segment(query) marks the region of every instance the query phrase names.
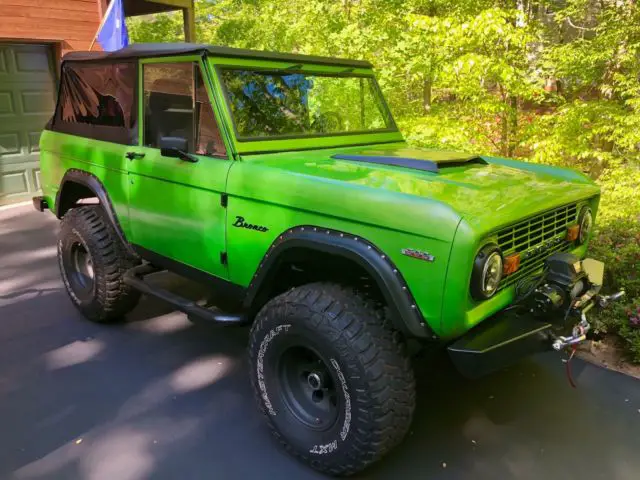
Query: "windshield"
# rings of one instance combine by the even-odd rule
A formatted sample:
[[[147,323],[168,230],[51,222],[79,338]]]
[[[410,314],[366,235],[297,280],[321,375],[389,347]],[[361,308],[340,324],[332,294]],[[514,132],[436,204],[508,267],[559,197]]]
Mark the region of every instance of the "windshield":
[[[391,116],[373,77],[367,76],[348,76],[336,74],[323,74],[282,71],[271,71],[226,69],[220,72],[238,138],[295,137],[388,131],[396,129]]]

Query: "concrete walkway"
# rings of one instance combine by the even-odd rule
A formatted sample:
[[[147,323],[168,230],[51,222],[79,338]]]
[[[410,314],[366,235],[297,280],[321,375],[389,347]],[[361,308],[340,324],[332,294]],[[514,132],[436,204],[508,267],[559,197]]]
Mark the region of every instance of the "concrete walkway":
[[[90,324],[77,313],[64,292],[57,269],[55,239],[58,226],[53,216],[20,207],[0,211],[0,478],[132,480],[136,479],[309,479],[322,477],[280,451],[271,439],[252,401],[244,353],[248,330],[219,330],[191,325],[184,316],[156,301],[144,299],[125,324],[106,326]],[[360,478],[395,479],[607,479],[640,480],[640,381],[575,360],[574,372],[579,388],[575,391],[567,383],[559,356],[547,353],[521,363],[507,371],[473,383],[460,378],[443,357],[416,359],[420,402],[410,437],[392,454]]]

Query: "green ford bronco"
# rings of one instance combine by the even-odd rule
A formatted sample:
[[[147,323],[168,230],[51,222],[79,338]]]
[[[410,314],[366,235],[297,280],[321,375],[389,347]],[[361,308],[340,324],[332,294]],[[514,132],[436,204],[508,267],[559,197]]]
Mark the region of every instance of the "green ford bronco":
[[[111,323],[133,309],[141,294],[157,296],[198,322],[224,326],[251,325],[249,352],[250,375],[258,404],[271,431],[287,450],[321,472],[345,475],[360,471],[396,446],[409,430],[416,402],[414,377],[406,345],[443,345],[462,374],[476,377],[536,351],[573,349],[588,333],[587,309],[612,299],[599,295],[604,265],[584,258],[599,202],[599,188],[584,175],[569,170],[499,158],[411,148],[403,141],[368,62],[187,44],[139,44],[111,53],[70,53],[63,58],[56,110],[40,139],[42,197],[33,198],[37,210],[49,209],[62,221],[57,245],[61,276],[72,301],[88,320]],[[151,282],[148,276],[164,270],[195,280],[224,298],[224,307],[192,300]]]

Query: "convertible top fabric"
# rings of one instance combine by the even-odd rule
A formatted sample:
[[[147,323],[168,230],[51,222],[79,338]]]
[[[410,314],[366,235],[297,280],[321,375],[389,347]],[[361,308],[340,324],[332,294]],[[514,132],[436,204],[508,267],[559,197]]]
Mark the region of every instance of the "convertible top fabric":
[[[242,49],[193,43],[141,43],[131,45],[113,52],[89,52],[77,51],[69,52],[63,57],[63,61],[85,61],[116,60],[192,54],[242,58],[318,64],[359,68],[371,68],[372,64],[368,61],[304,55]]]

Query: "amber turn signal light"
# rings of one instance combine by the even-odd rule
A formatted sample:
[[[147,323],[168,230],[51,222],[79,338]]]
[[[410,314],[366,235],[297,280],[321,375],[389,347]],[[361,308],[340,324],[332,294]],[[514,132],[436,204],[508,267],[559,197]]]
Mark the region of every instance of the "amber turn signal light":
[[[504,257],[503,270],[503,275],[507,276],[517,271],[520,265],[520,253],[515,253],[508,256]]]
[[[566,240],[570,242],[574,241],[578,238],[580,230],[580,226],[577,224],[569,227],[568,227],[567,231]]]

